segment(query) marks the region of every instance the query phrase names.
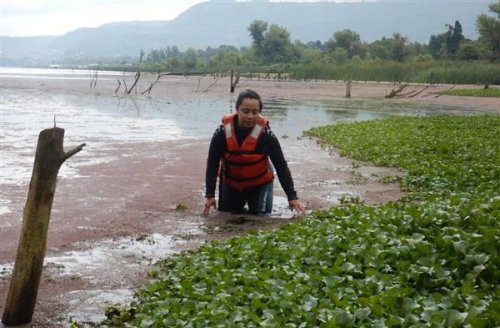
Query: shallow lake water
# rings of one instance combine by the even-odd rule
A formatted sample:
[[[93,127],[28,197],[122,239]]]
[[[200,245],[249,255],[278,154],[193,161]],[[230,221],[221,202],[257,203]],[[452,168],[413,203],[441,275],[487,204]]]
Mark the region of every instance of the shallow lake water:
[[[0,229],[7,231],[21,215],[31,174],[38,135],[41,130],[57,126],[65,129],[65,148],[70,148],[86,142],[85,150],[73,157],[61,167],[59,178],[62,182],[83,181],[88,175],[88,167],[130,158],[129,165],[146,166],[135,152],[162,150],[161,158],[175,160],[179,154],[179,148],[193,147],[194,151],[200,152],[200,142],[208,148],[209,141],[222,116],[233,109],[237,94],[221,91],[208,92],[211,82],[207,77],[201,87],[199,78],[171,76],[164,78],[155,86],[151,95],[136,93],[124,95],[122,91],[115,93],[116,80],[126,81],[130,87],[134,75],[114,72],[100,72],[96,89],[88,86],[90,72],[86,71],[2,68],[0,110],[1,125],[0,144]],[[270,119],[272,129],[279,139],[289,164],[296,167],[307,159],[312,166],[293,171],[294,177],[302,185],[302,192],[318,193],[327,202],[335,203],[342,195],[353,190],[333,189],[342,183],[337,180],[315,180],[314,170],[329,160],[329,155],[312,141],[301,137],[303,131],[311,127],[345,121],[376,119],[391,115],[422,115],[474,113],[471,109],[426,103],[383,99],[328,97],[289,97],[264,87],[258,90],[264,99],[264,115]],[[74,246],[80,250],[50,251],[45,261],[46,271],[63,280],[69,275],[79,280],[83,274],[95,287],[69,291],[63,300],[69,304],[70,309],[66,316],[92,321],[102,319],[102,307],[95,304],[131,298],[129,286],[115,285],[102,289],[111,278],[101,266],[94,266],[95,263],[107,263],[114,268],[126,262],[125,270],[138,270],[163,255],[173,252],[177,244],[172,236],[188,234],[201,234],[208,227],[199,224],[199,216],[194,215],[175,231],[159,232],[144,239],[129,237],[103,241],[96,245]],[[277,218],[289,216],[286,197],[278,192],[275,197],[273,216]],[[83,199],[89,208],[101,206],[104,195],[89,190]],[[13,262],[0,257],[0,285],[11,272]],[[112,187],[106,202],[132,202]],[[192,194],[200,198],[203,193],[203,180],[193,184]],[[194,156],[200,167],[204,166],[206,155],[205,151]],[[161,176],[172,182],[179,178],[174,173],[166,172]],[[342,165],[332,163],[325,170],[347,170]],[[72,230],[83,232],[90,228],[82,222]],[[151,187],[146,185],[132,188],[137,195]],[[227,221],[232,225],[237,225],[249,219],[238,218]],[[54,209],[56,218],[65,211],[56,205]],[[63,219],[55,222],[65,229]],[[225,229],[225,226],[213,226],[209,229]],[[243,89],[247,82],[243,81],[237,91]],[[158,167],[167,171],[168,163]],[[144,90],[149,84],[142,84],[139,90]],[[82,220],[92,220],[82,213]],[[172,148],[177,141],[180,146]],[[279,183],[274,186],[279,191]]]
[[[160,98],[142,95],[125,96],[111,92],[99,93],[89,88],[86,93],[49,92],[40,88],[14,87],[20,80],[28,79],[45,83],[48,78],[71,83],[71,79],[87,80],[89,71],[37,69],[15,69],[3,68],[0,105],[1,111],[1,184],[21,184],[29,182],[37,137],[40,130],[55,126],[65,128],[65,146],[76,145],[85,142],[90,155],[76,159],[81,164],[109,160],[105,158],[91,158],[92,149],[109,147],[121,143],[146,142],[158,142],[168,140],[209,139],[223,114],[230,112],[234,106],[236,95],[227,93],[223,95],[198,92],[194,92],[194,81],[190,92],[176,93],[165,86],[165,94]],[[392,115],[430,115],[447,113],[464,112],[463,108],[438,105],[402,102],[396,100],[338,99],[317,100],[313,99],[289,99],[271,95],[264,99],[264,115],[269,118],[274,132],[279,137],[283,136],[294,141],[306,128],[348,120],[370,120]],[[74,171],[69,172],[67,166],[63,166],[60,172],[62,176],[72,176]],[[104,72],[102,79],[113,79],[109,72]],[[1,195],[4,202],[0,211],[5,211],[5,195]],[[286,139],[280,141],[286,144]]]

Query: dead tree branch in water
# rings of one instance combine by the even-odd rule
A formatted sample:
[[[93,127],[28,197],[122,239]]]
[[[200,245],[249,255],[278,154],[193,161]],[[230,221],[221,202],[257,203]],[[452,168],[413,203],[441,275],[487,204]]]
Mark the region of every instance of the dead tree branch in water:
[[[118,85],[116,89],[115,90],[115,94],[118,92],[121,86],[121,81],[117,79]]]
[[[142,92],[140,93],[142,94],[146,94],[144,93],[150,94],[151,91],[154,85],[159,81],[162,76],[162,74],[160,73],[158,73],[156,80],[151,83],[149,87],[150,88],[148,88]]]
[[[433,95],[435,99],[436,98],[437,98],[441,96],[443,92],[446,92],[454,88],[456,86],[454,85],[449,88],[445,90],[440,92],[434,92],[426,94],[428,95]]]
[[[126,90],[124,90],[125,94],[128,94],[127,89],[128,89],[127,86],[125,79],[122,79],[124,85],[124,89]]]
[[[216,77],[214,82],[213,82],[202,91],[204,93],[208,92],[212,89],[214,88],[218,81],[218,77]]]
[[[97,81],[98,77],[98,71],[97,68],[94,72],[90,72],[89,74],[90,80],[90,88],[95,88],[96,86]]]
[[[126,90],[126,93],[129,94],[130,94],[133,89],[136,88],[138,82],[140,78],[140,72],[137,72],[135,75],[135,80],[133,84],[132,85],[129,90]]]
[[[202,77],[201,75],[198,79],[198,81],[197,88],[196,88],[195,92],[199,92],[201,81]]]
[[[399,95],[408,85],[409,84],[402,84],[404,85],[400,85],[398,89],[394,89],[387,95],[385,95],[385,98],[393,98]]]
[[[419,90],[421,91],[414,92],[412,93],[414,94],[409,95],[411,94],[406,95],[410,98],[412,98],[420,94],[430,87],[430,85],[425,86],[423,89]]]
[[[420,94],[430,87],[430,85],[428,85],[426,86],[420,90],[413,90],[409,92],[402,94],[398,94],[393,97],[404,98],[412,98]]]

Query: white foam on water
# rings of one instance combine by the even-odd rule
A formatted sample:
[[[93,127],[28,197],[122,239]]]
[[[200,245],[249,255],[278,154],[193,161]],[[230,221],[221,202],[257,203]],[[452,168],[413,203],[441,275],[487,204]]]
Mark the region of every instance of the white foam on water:
[[[11,275],[13,268],[14,263],[2,263],[4,264],[0,264],[0,278],[3,278]]]
[[[78,278],[88,281],[91,285],[87,290],[74,290],[60,296],[63,302],[69,306],[64,315],[64,321],[71,319],[80,323],[98,323],[104,319],[104,308],[115,303],[126,303],[132,300],[134,287],[128,282],[127,277],[136,274],[143,275],[148,266],[176,251],[174,247],[184,241],[173,236],[160,234],[151,234],[135,238],[127,237],[116,240],[105,240],[100,242],[94,247],[79,251],[65,252],[61,254],[46,256],[44,263],[44,275],[49,275],[55,280],[66,277],[71,279]],[[0,279],[6,279],[12,274],[14,263],[2,263],[0,267]],[[194,227],[186,227],[184,234],[200,233],[199,229]],[[82,243],[74,245],[82,247],[92,246],[93,244]],[[122,285],[126,288],[116,288],[117,285]]]
[[[76,290],[70,292],[65,296],[71,300],[68,303],[69,309],[66,316],[79,324],[83,324],[87,323],[91,324],[95,324],[105,319],[104,308],[119,303],[125,303],[131,301],[133,296],[133,291],[129,289],[115,289],[111,290],[93,289],[91,290]]]
[[[273,209],[271,215],[271,217],[275,218],[286,219],[292,219],[294,216],[295,212],[292,212],[289,207],[288,198],[283,196],[278,196],[274,195],[273,198]]]
[[[0,197],[0,215],[10,213],[12,212],[10,208],[9,209],[9,204],[11,204],[11,200],[7,199],[2,197],[1,199]]]
[[[74,251],[55,256],[49,256],[45,258],[44,265],[59,275],[75,275],[87,279],[95,276],[97,271],[107,268],[119,267],[126,265],[133,267],[142,266],[149,264],[175,251],[173,249],[176,243],[173,237],[168,235],[154,234],[137,239],[131,238],[123,238],[116,241],[110,240],[100,242],[98,246],[84,251]]]
[[[105,284],[108,278],[114,278],[115,273],[111,271],[106,274],[102,274],[102,270],[108,270],[113,267],[120,268],[119,271],[123,272],[123,266],[128,266],[131,270],[138,269],[143,270],[145,266],[149,265],[175,252],[174,247],[183,241],[176,238],[170,235],[155,234],[133,238],[127,237],[116,240],[106,240],[98,242],[96,247],[92,247],[94,244],[83,243],[74,245],[75,247],[84,248],[91,247],[84,250],[65,252],[61,254],[46,256],[44,262],[44,270],[52,275],[61,276],[75,276],[90,280],[95,284]],[[13,263],[2,263],[0,266],[0,276],[10,275],[13,269]],[[183,233],[198,233],[199,231],[191,227]],[[94,279],[100,275],[103,281],[98,281]]]

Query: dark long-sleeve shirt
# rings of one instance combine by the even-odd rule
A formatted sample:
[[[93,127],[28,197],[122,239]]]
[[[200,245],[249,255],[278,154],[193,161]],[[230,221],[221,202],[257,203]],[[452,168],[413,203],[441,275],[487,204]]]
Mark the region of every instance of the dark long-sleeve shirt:
[[[258,141],[256,148],[256,152],[263,153],[268,155],[276,171],[278,178],[283,189],[287,196],[288,200],[293,200],[298,199],[291,174],[284,156],[279,142],[277,138],[268,125],[264,130]],[[220,162],[227,147],[224,126],[220,125],[216,130],[211,140],[207,162],[206,177],[206,197],[215,197],[216,182],[219,169]],[[238,127],[237,118],[235,116],[235,133],[237,138],[238,144],[241,144],[252,129],[242,129]]]

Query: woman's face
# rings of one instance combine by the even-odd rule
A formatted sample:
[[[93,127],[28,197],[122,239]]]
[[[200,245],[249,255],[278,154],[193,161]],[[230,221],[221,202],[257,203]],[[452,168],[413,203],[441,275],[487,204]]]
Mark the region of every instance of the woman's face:
[[[244,98],[237,110],[238,123],[240,127],[245,128],[253,128],[257,121],[258,115],[260,114],[260,110],[259,101],[256,99],[248,98]]]

